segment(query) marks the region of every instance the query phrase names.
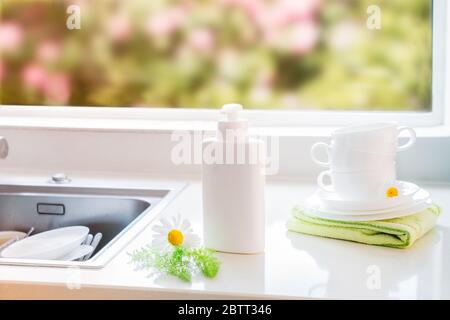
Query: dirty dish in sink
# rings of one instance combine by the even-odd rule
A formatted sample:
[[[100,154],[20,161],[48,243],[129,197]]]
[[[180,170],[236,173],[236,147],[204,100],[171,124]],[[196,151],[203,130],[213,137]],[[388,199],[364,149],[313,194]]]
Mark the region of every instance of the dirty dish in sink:
[[[44,232],[29,237],[14,243],[1,252],[1,256],[5,258],[18,258],[41,259],[57,259],[65,256],[80,246],[89,232],[89,228],[82,226],[71,226]]]

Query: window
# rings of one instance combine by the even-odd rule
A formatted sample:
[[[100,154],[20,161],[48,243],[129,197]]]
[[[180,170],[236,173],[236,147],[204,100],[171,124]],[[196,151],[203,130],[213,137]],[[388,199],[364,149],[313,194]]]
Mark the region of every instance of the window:
[[[436,49],[443,41],[436,42],[436,27],[436,14],[446,15],[432,5],[444,5],[445,1],[405,0],[221,0],[211,1],[195,0],[59,1],[30,0],[26,1],[2,0],[0,27],[0,105],[34,105],[197,108],[216,108],[227,102],[238,101],[253,109],[384,111],[395,112],[435,112],[443,90],[432,71],[436,64],[444,59]]]

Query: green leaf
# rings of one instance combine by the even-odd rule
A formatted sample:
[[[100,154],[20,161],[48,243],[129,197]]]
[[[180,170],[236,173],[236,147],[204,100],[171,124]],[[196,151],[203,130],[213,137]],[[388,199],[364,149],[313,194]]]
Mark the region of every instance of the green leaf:
[[[191,254],[198,269],[200,269],[204,276],[210,278],[214,278],[217,274],[220,268],[220,262],[217,257],[214,256],[214,251],[210,249],[204,248],[191,249]]]
[[[205,277],[214,278],[217,274],[220,268],[220,262],[214,255],[215,251],[205,248],[201,248],[189,249],[181,247],[176,247],[172,250],[168,252],[161,252],[147,245],[129,254],[131,257],[131,262],[142,268],[156,268],[159,272],[176,277],[183,281],[190,282],[192,279],[192,274],[199,270]]]

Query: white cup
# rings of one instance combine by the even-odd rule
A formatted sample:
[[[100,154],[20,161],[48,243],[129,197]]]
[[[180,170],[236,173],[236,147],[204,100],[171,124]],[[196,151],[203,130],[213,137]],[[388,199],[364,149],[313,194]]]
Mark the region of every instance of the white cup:
[[[393,166],[397,152],[407,150],[415,143],[416,139],[415,131],[411,128],[407,127],[399,127],[394,123],[377,123],[375,124],[349,127],[336,130],[332,135],[332,142],[328,144],[321,142],[314,144],[311,149],[311,158],[317,164],[324,167],[328,167],[335,172],[347,172],[367,170],[375,170]],[[404,144],[398,147],[398,136],[403,131],[408,131],[410,134],[410,139]],[[324,160],[320,160],[317,155],[321,148],[328,157]]]
[[[394,154],[408,149],[413,146],[416,140],[416,132],[410,127],[400,127],[394,122],[384,122],[382,123],[377,123],[347,127],[335,130],[331,135],[333,144],[334,144],[339,148],[351,148],[352,150],[385,155]],[[402,145],[398,146],[398,138],[401,132],[404,131],[408,132],[410,137],[406,143]]]
[[[396,177],[395,165],[390,168],[377,170],[353,172],[334,172],[330,170],[327,170],[320,173],[317,179],[318,186],[325,191],[335,193],[342,199],[353,201],[363,201],[381,196],[385,193],[387,189],[395,183]],[[331,180],[331,184],[326,184],[324,181],[327,176]]]
[[[320,166],[327,167],[336,172],[348,172],[368,170],[374,170],[392,166],[395,161],[396,154],[378,154],[353,150],[346,148],[338,148],[334,143],[329,144],[322,142],[318,142],[313,145],[311,149],[311,157],[314,162]],[[326,154],[326,159],[320,161],[318,154],[321,153]]]

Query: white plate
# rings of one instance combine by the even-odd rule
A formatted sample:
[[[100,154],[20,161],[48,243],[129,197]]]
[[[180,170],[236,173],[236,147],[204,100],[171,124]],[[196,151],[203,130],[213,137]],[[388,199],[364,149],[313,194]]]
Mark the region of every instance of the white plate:
[[[355,211],[349,210],[336,210],[330,209],[324,206],[318,198],[313,196],[307,199],[305,203],[305,207],[309,210],[313,210],[322,212],[333,215],[346,216],[366,216],[371,215],[386,214],[399,211],[406,210],[414,205],[419,205],[427,202],[430,198],[429,194],[425,189],[421,189],[414,194],[412,199],[408,202],[398,206],[377,210]]]
[[[385,197],[378,199],[370,199],[366,201],[350,201],[340,198],[337,194],[324,191],[320,189],[316,191],[316,196],[326,209],[348,211],[368,211],[384,209],[399,206],[411,201],[415,193],[421,189],[417,185],[409,182],[397,181],[394,186],[399,190],[399,196],[391,198]]]
[[[335,215],[351,215],[358,216],[373,215],[393,212],[395,211],[404,210],[409,208],[413,205],[417,205],[426,202],[430,198],[430,194],[424,189],[420,189],[419,191],[415,193],[410,201],[398,206],[385,208],[386,209],[372,210],[359,211],[349,210],[336,210],[325,207],[317,197],[312,197],[308,198],[305,204],[308,208],[324,212]]]
[[[405,209],[398,210],[386,213],[367,215],[337,215],[315,210],[308,209],[308,213],[323,218],[332,220],[343,221],[371,221],[391,219],[411,215],[417,213],[428,208],[432,205],[431,199],[429,199],[421,203],[415,204]]]
[[[73,226],[71,227],[60,228],[34,235],[14,243],[1,252],[2,257],[9,258],[50,259],[57,259],[68,254],[77,248],[84,240],[89,232],[89,228],[82,226]]]
[[[67,255],[63,257],[58,259],[58,260],[69,261],[73,261],[83,257],[91,253],[94,249],[94,247],[90,245],[81,245]]]

